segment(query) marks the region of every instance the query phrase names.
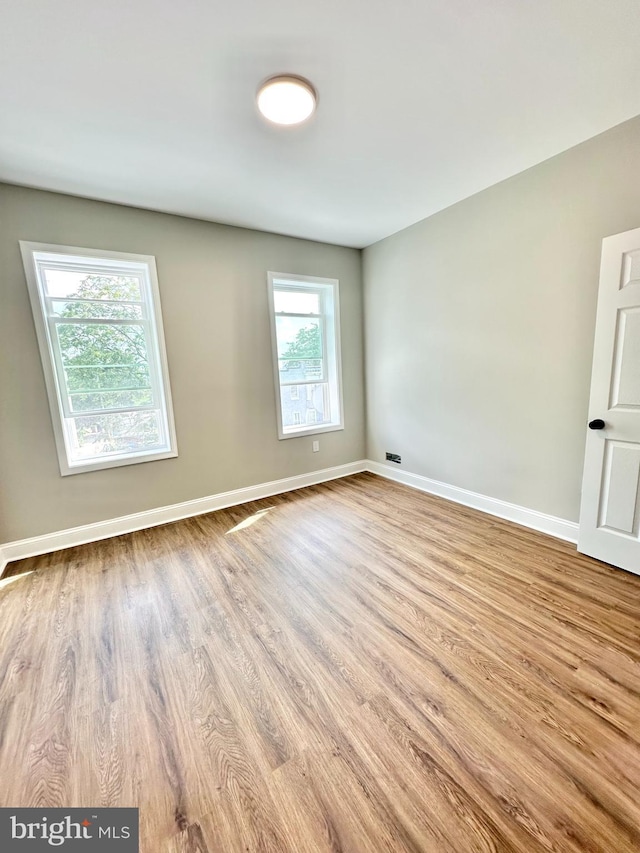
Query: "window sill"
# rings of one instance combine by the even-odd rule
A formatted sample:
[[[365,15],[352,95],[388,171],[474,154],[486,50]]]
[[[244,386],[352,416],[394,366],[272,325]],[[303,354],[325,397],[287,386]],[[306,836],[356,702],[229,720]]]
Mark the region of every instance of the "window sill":
[[[111,468],[116,467],[125,466],[171,458],[176,458],[178,454],[177,450],[167,450],[169,451],[154,452],[132,455],[125,455],[115,456],[108,459],[100,460],[72,465],[65,464],[61,459],[60,463],[61,475],[66,476]]]
[[[285,432],[279,432],[279,440],[313,435],[335,431],[344,430],[344,424],[316,425],[314,424],[299,428],[294,431],[283,433]]]

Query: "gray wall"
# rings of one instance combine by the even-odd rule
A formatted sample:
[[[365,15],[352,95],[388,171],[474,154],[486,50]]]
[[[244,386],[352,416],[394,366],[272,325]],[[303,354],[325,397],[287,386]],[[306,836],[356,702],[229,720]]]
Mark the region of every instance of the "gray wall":
[[[0,184],[0,543],[32,536],[357,460],[364,457],[363,355],[360,251]],[[60,477],[44,383],[18,244],[19,239],[156,255],[179,449],[179,458]],[[345,430],[319,435],[321,452],[313,454],[311,436],[278,441],[267,300],[266,270],[339,278],[340,284]]]
[[[640,226],[640,118],[636,118],[513,178],[499,184],[370,247],[364,253],[368,457],[383,462],[385,450],[402,454],[402,467],[408,471],[574,521],[578,518],[601,243],[602,237]]]

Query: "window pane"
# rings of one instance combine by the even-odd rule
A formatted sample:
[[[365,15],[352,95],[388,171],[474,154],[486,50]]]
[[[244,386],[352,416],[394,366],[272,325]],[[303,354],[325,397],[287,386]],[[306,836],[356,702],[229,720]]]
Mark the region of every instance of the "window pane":
[[[283,429],[286,430],[306,424],[315,424],[319,425],[330,422],[329,399],[328,383],[318,383],[305,386],[306,392],[301,394],[296,398],[292,398],[284,389],[281,397]]]
[[[319,319],[314,319],[283,317],[276,317],[276,331],[278,350],[280,381],[284,383],[299,381],[306,381],[323,378],[323,362],[321,325]]]
[[[141,301],[141,291],[140,280],[137,276],[88,274],[87,272],[43,268],[43,274],[47,296],[55,297],[93,299]]]
[[[274,304],[276,313],[280,312],[310,314],[320,314],[320,301],[319,294],[314,292],[306,292],[302,290],[296,291],[274,290]]]
[[[70,394],[94,391],[139,390],[151,387],[148,365],[144,363],[136,364],[99,364],[87,365],[75,363],[64,367],[67,378],[67,386]]]
[[[280,359],[289,358],[322,358],[322,347],[321,322],[319,318],[278,317],[276,319],[276,329],[278,348],[278,355]]]
[[[70,439],[72,457],[75,462],[86,459],[107,457],[114,454],[133,453],[147,450],[160,449],[162,445],[162,432],[159,412],[155,410],[109,414],[105,414],[67,419],[67,429]]]
[[[99,301],[89,302],[78,301],[52,300],[51,304],[51,314],[56,317],[67,318],[81,318],[90,319],[94,318],[105,319],[142,319],[142,304],[120,304],[116,302]]]
[[[61,323],[56,326],[70,408],[73,412],[98,408],[106,409],[142,405],[146,406],[152,404],[151,378],[143,326],[138,324],[116,325],[74,323],[70,324]]]

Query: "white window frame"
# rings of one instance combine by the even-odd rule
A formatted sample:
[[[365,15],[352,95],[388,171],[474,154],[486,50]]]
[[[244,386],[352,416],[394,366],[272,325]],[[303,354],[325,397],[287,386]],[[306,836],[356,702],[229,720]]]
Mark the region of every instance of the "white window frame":
[[[61,475],[65,476],[85,472],[176,457],[178,454],[156,266],[154,256],[118,252],[24,241],[19,241],[21,249],[49,403]],[[69,415],[59,371],[63,370],[52,336],[50,314],[41,273],[41,265],[50,268],[53,263],[61,268],[86,267],[98,273],[108,271],[139,276],[143,292],[143,305],[148,307],[148,313],[140,320],[146,329],[152,387],[159,401],[167,450],[154,449],[109,455],[108,457],[74,461],[67,447],[67,430],[65,422]],[[119,411],[134,411],[139,407],[130,407]]]
[[[344,430],[344,417],[340,336],[340,315],[339,280],[284,273],[268,272],[268,294],[270,318],[278,436],[280,440],[340,430]],[[290,386],[280,382],[277,342],[276,323],[276,316],[297,316],[285,312],[275,313],[274,289],[306,290],[320,295],[321,314],[309,314],[308,317],[321,317],[325,376],[321,380],[295,381],[291,385],[311,385],[328,383],[330,411],[338,413],[329,424],[316,423],[296,425],[284,429],[282,421],[282,389]]]

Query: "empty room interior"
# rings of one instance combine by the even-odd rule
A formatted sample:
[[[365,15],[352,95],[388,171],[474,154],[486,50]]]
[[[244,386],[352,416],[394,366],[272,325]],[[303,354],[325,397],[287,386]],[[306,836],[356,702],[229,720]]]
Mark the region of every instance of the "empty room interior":
[[[639,853],[640,844],[640,7],[637,0],[425,0],[421,3],[198,2],[9,0],[4,8],[0,60],[0,851],[62,849],[156,853]]]

